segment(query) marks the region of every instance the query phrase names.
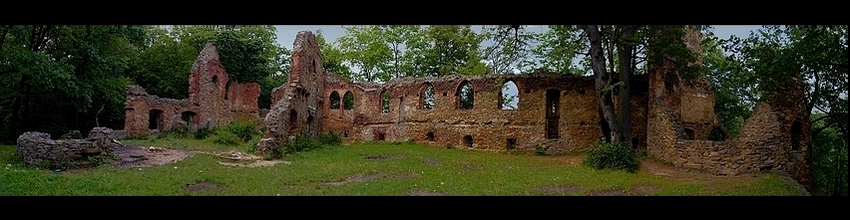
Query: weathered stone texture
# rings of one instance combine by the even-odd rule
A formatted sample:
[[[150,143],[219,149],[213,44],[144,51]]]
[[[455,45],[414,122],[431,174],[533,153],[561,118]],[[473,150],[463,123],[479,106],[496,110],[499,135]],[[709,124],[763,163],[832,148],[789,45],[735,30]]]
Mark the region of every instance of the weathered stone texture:
[[[300,31],[296,37],[293,47],[291,58],[291,66],[287,83],[276,88],[272,92],[272,106],[264,120],[266,131],[265,138],[261,140],[258,147],[259,151],[263,152],[291,137],[300,135],[310,137],[316,137],[320,131],[320,127],[323,116],[324,101],[321,96],[324,91],[324,78],[326,74],[322,66],[322,57],[314,35],[307,31]]]
[[[185,129],[193,133],[201,128],[210,128],[225,125],[234,121],[240,121],[255,120],[259,118],[258,100],[261,86],[256,82],[242,83],[230,79],[222,65],[215,47],[211,44],[207,44],[192,67],[189,77],[189,98],[180,100],[164,98],[148,94],[142,87],[135,85],[130,86],[127,91],[125,127],[126,135],[142,137],[162,131],[176,129]]]
[[[441,147],[446,146],[475,150],[502,151],[508,150],[531,151],[542,149],[550,153],[562,153],[594,146],[602,137],[599,113],[592,78],[543,73],[472,76],[451,75],[438,78],[428,77],[395,79],[383,84],[367,82],[352,82],[321,70],[321,54],[311,32],[300,32],[296,38],[289,81],[272,92],[273,106],[265,116],[264,122],[268,131],[260,144],[261,153],[298,135],[314,137],[319,133],[334,132],[342,134],[345,141],[413,141]],[[807,148],[788,148],[795,130],[806,134],[794,136],[795,146],[803,146],[809,142],[807,121],[800,105],[791,103],[802,103],[800,88],[791,86],[784,99],[760,105],[744,126],[739,138],[731,140],[714,112],[715,98],[709,81],[704,78],[686,80],[679,75],[668,55],[661,65],[651,66],[649,74],[636,76],[633,80],[631,107],[633,143],[650,154],[670,161],[677,166],[703,170],[719,175],[732,175],[766,169],[790,171],[800,182],[805,182]],[[501,110],[501,85],[507,81],[515,82],[519,93],[519,106],[513,110]],[[460,87],[468,82],[473,88],[473,107],[469,109],[458,108]],[[702,51],[699,42],[701,37],[696,29],[689,29],[684,38],[687,47],[698,53]],[[426,86],[433,87],[435,107],[427,110],[422,103]],[[720,130],[725,141],[708,141],[709,134],[715,129]],[[383,111],[382,96],[385,92],[390,95],[389,110]],[[353,106],[346,106],[344,96],[349,93],[354,96]],[[699,55],[694,65],[701,65],[703,58]],[[338,98],[332,103],[332,93]],[[556,103],[554,112],[550,103]]]
[[[89,157],[107,155],[111,150],[110,146],[111,142],[112,130],[108,128],[100,127],[94,127],[86,139],[66,139],[52,140],[49,134],[38,132],[26,132],[17,139],[16,155],[22,157],[27,165],[38,166],[46,168],[73,168],[90,166]]]
[[[711,129],[720,128],[726,140],[728,136],[714,113],[714,97],[708,81],[703,78],[684,82],[667,59],[663,65],[653,67],[650,72],[649,93],[651,97],[648,105],[647,138],[649,154],[665,159],[678,166],[707,171],[719,175],[734,175],[765,170],[780,170],[785,171],[807,188],[811,189],[811,175],[808,160],[809,152],[806,147],[811,139],[809,130],[808,117],[805,109],[802,82],[796,78],[782,86],[783,89],[772,94],[767,101],[756,106],[751,117],[746,120],[738,137],[723,141],[707,141]],[[690,33],[686,37],[689,47],[696,47],[699,38]],[[702,49],[692,48],[697,51]]]

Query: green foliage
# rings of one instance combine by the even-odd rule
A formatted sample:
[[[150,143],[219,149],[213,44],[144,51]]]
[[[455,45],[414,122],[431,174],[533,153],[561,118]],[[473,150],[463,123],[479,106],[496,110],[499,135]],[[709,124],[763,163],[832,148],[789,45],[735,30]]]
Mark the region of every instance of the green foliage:
[[[584,56],[583,63],[578,63],[574,62],[580,53],[586,51],[588,47],[582,31],[578,26],[568,25],[550,25],[547,31],[535,37],[539,44],[530,49],[531,56],[535,59],[525,60],[521,62],[520,67],[526,72],[530,72],[536,69],[542,69],[551,72],[566,74],[587,75],[591,74],[589,62],[589,56]]]
[[[6,141],[11,141],[24,131],[43,131],[57,136],[70,129],[87,130],[96,125],[115,127],[123,125],[125,86],[130,83],[127,76],[131,61],[136,59],[141,42],[146,34],[143,28],[136,26],[113,25],[107,26],[90,25],[84,26],[50,25],[1,25],[0,30],[0,83],[7,86],[0,88],[0,120],[4,126],[0,128],[0,135]]]
[[[250,38],[247,33],[232,31],[221,31],[216,34],[212,41],[218,50],[222,64],[225,68],[229,76],[240,82],[261,82],[262,79],[270,75],[274,72],[273,66],[268,63],[276,61],[266,56],[266,48],[261,40]]]
[[[586,150],[586,155],[582,162],[583,165],[596,169],[602,170],[603,169],[622,170],[633,173],[637,171],[639,167],[639,162],[635,153],[624,144],[612,143],[601,141],[598,145]]]
[[[216,129],[214,133],[215,135],[214,143],[224,145],[234,146],[238,145],[242,143],[242,139],[240,137],[233,133],[225,129]]]
[[[318,138],[320,143],[324,145],[337,146],[341,144],[343,140],[341,135],[333,131],[331,131],[326,134],[320,134]]]
[[[318,30],[315,36],[323,56],[322,63],[322,67],[327,71],[335,74],[339,76],[350,80],[355,77],[349,66],[345,63],[346,57],[340,48],[336,47],[333,43],[328,43],[324,38],[321,30]]]
[[[488,45],[480,49],[482,58],[491,61],[487,66],[491,74],[503,74],[512,73],[514,68],[518,66],[521,62],[530,58],[531,48],[536,42],[538,34],[528,31],[528,29],[520,25],[515,28],[510,25],[484,25],[480,35]]]
[[[546,150],[545,148],[539,145],[537,145],[534,149],[534,154],[538,156],[542,156],[547,155]]]
[[[825,128],[813,136],[813,147],[811,148],[812,168],[812,174],[815,186],[812,195],[829,196],[848,196],[848,144],[846,136],[843,136],[836,125],[825,127],[826,122],[822,121],[816,121],[813,127],[818,128]],[[811,115],[813,119],[823,117],[823,113]]]
[[[257,122],[252,120],[253,121],[241,122],[232,122],[225,126],[215,129],[215,137],[216,135],[215,143],[226,145],[240,145],[238,144],[249,142],[254,136],[259,134],[256,125]]]
[[[215,133],[214,129],[212,129],[205,127],[201,127],[203,128],[199,128],[194,134],[194,138],[199,140],[201,139],[205,139],[211,135],[211,134]]]

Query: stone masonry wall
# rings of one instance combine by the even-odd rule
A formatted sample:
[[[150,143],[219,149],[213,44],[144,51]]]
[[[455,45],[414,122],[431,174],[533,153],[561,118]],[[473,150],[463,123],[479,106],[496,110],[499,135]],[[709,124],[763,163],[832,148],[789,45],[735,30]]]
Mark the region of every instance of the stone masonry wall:
[[[805,110],[802,82],[796,78],[782,87],[783,89],[771,95],[767,102],[759,103],[755,108],[751,117],[746,120],[738,137],[730,139],[714,113],[714,97],[707,81],[703,79],[684,82],[670,63],[666,59],[662,65],[651,68],[650,73],[647,131],[648,153],[669,161],[677,166],[706,171],[718,175],[734,175],[765,170],[780,170],[788,172],[794,179],[810,189],[811,175],[809,167],[807,146],[810,140],[808,117]],[[723,131],[724,141],[707,141],[708,135],[715,127]],[[699,38],[692,31],[687,35],[685,40],[690,47],[696,47]],[[697,47],[694,51],[702,51]]]
[[[324,78],[326,74],[322,66],[322,56],[314,35],[307,31],[302,31],[297,34],[293,47],[291,59],[291,67],[287,83],[276,88],[272,92],[272,106],[263,121],[267,130],[258,147],[259,152],[265,152],[294,136],[315,137],[319,134],[323,111],[324,101],[321,96],[324,91]]]
[[[210,128],[225,125],[234,121],[258,120],[259,116],[259,111],[257,103],[260,91],[260,85],[255,82],[241,83],[229,78],[220,60],[215,47],[211,44],[207,44],[193,65],[189,77],[189,98],[180,100],[160,97],[148,94],[142,87],[135,85],[129,86],[127,92],[125,124],[126,134],[130,136],[143,137],[162,131],[176,129],[186,129],[190,132],[194,132],[201,128]],[[158,111],[158,119],[151,120],[151,116],[156,116]],[[152,122],[158,124],[153,126]]]
[[[514,150],[527,151],[543,149],[550,153],[562,153],[594,146],[602,136],[592,78],[543,73],[470,76],[451,75],[438,78],[429,77],[395,79],[383,84],[364,82],[350,82],[321,69],[321,54],[311,32],[300,32],[295,40],[289,81],[272,92],[272,107],[264,119],[267,131],[259,147],[261,153],[297,135],[314,137],[319,133],[335,132],[343,135],[345,142],[360,141],[413,141],[434,146],[453,146],[468,149],[494,151]],[[660,65],[650,67],[649,74],[634,77],[632,97],[633,142],[650,154],[667,160],[678,166],[707,171],[719,175],[732,175],[766,169],[785,170],[805,185],[808,180],[808,124],[807,115],[802,113],[802,88],[792,86],[756,108],[752,118],[747,120],[739,137],[731,140],[714,112],[715,98],[706,78],[684,80],[673,67],[671,57],[667,56]],[[502,110],[499,105],[502,82],[514,81],[519,92],[518,109]],[[473,86],[474,100],[472,109],[458,109],[460,86],[468,82]],[[702,51],[698,29],[687,29],[684,40],[688,47],[698,53]],[[432,110],[423,108],[424,91],[427,86],[433,86],[435,106]],[[557,94],[555,114],[548,114],[547,95]],[[708,141],[709,133],[718,128],[724,136],[723,141]],[[382,96],[385,92],[390,95],[389,110],[383,111]],[[331,109],[331,94],[338,95],[339,108]],[[345,106],[346,93],[354,97],[353,107]],[[699,56],[693,65],[701,65],[703,57]],[[649,54],[653,56],[666,56],[662,54]]]
[[[106,155],[112,150],[109,147],[111,142],[112,129],[101,127],[94,127],[86,139],[68,139],[52,140],[49,134],[38,132],[26,132],[17,139],[16,155],[22,157],[27,165],[36,166],[52,169],[57,168],[69,168],[84,167],[92,165],[88,159],[89,157]]]
[[[355,96],[353,109],[330,109],[329,104],[323,109],[325,118],[322,128],[344,135],[345,141],[371,141],[375,140],[398,141],[410,140],[435,146],[449,145],[466,148],[464,136],[472,136],[472,149],[499,151],[508,150],[508,139],[515,141],[515,150],[532,151],[538,146],[552,153],[562,153],[595,145],[602,136],[595,97],[587,94],[593,94],[593,78],[541,73],[520,75],[450,76],[438,78],[406,78],[393,80],[385,84],[365,83],[351,83],[332,75],[326,76],[326,90],[323,96],[326,103],[330,103],[331,93],[336,92],[341,98],[350,91]],[[637,91],[633,97],[632,112],[635,124],[633,133],[638,143],[644,143],[646,114],[645,92]],[[546,95],[548,90],[556,90],[560,97],[558,101],[557,138],[547,138]],[[519,91],[518,109],[504,110],[500,108],[502,82],[513,81]],[[457,91],[464,82],[471,82],[474,93],[473,109],[459,109]],[[435,105],[433,109],[424,109],[422,99],[427,84],[433,86]],[[381,95],[384,91],[391,95],[389,112],[382,113]],[[636,82],[638,88],[645,88],[646,80]]]

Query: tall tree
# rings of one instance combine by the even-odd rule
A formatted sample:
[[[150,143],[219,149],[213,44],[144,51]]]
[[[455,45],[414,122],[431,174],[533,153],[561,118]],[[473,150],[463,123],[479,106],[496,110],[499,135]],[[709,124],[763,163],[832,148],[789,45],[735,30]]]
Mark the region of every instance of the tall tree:
[[[805,97],[806,114],[811,114],[811,135],[815,141],[811,141],[808,146],[812,153],[809,161],[822,161],[824,157],[833,157],[842,150],[832,151],[822,149],[836,149],[829,145],[813,145],[817,143],[835,143],[844,144],[837,149],[846,148],[846,142],[818,141],[824,139],[824,131],[834,129],[837,135],[845,138],[848,134],[847,90],[848,56],[848,25],[806,26],[766,26],[746,38],[732,37],[724,43],[724,48],[728,50],[735,60],[741,64],[750,83],[758,86],[763,98],[780,89],[785,82],[794,79],[802,79],[806,86]],[[837,170],[825,170],[818,163],[813,164],[813,174],[816,180],[821,179],[818,175],[831,175]],[[814,188],[819,188],[830,183],[816,181]],[[842,166],[832,166],[840,170]],[[838,162],[841,160],[830,160]]]
[[[646,61],[653,65],[659,65],[662,58],[672,61],[678,71],[684,78],[689,80],[697,77],[700,69],[698,65],[690,65],[696,61],[696,54],[684,43],[683,38],[687,27],[675,26],[610,26],[586,25],[581,27],[588,41],[589,54],[591,69],[594,74],[596,95],[599,102],[601,125],[607,141],[631,146],[631,126],[629,85],[633,75],[645,72],[646,65],[640,66]],[[617,99],[619,106],[615,115],[613,104],[613,97],[617,90],[619,94]],[[649,51],[657,55],[649,58]]]
[[[357,69],[355,76],[356,80],[375,81],[379,80],[385,82],[392,78],[391,74],[388,70],[389,65],[394,57],[394,52],[383,38],[384,32],[377,26],[345,26],[346,34],[337,39],[340,49],[344,55],[347,62]]]
[[[522,70],[526,72],[530,72],[536,69],[542,69],[547,71],[565,74],[586,75],[592,74],[590,68],[590,60],[586,37],[586,33],[581,30],[582,27],[566,25],[550,25],[547,31],[535,37],[537,43],[530,51],[533,59],[522,61],[520,65]]]
[[[482,27],[481,36],[485,40],[481,43],[488,45],[481,48],[482,56],[491,72],[491,74],[498,74],[513,73],[514,69],[519,69],[520,63],[527,60],[531,54],[531,50],[536,42],[536,34],[528,31],[524,26],[518,25],[496,25],[490,26],[486,25]]]
[[[108,26],[74,26],[52,25],[20,26],[15,25],[0,27],[0,81],[11,87],[0,95],[0,107],[4,125],[0,132],[5,140],[12,141],[23,131],[37,131],[48,132],[55,136],[65,132],[69,129],[81,129],[98,125],[115,125],[123,121],[123,100],[125,86],[130,83],[129,79],[125,76],[132,60],[137,56],[139,47],[144,46],[145,30],[137,26],[112,25]]]
[[[316,39],[322,53],[323,59],[322,65],[325,70],[350,80],[354,77],[352,72],[349,66],[344,63],[345,57],[343,53],[340,48],[336,46],[332,43],[328,43],[324,37],[321,30],[318,30],[316,34]]]

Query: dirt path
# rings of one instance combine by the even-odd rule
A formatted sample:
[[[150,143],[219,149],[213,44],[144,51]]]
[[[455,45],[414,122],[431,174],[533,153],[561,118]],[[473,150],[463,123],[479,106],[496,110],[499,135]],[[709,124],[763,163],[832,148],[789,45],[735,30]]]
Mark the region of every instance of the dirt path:
[[[196,153],[186,150],[171,149],[155,147],[146,147],[148,148],[132,145],[113,145],[111,147],[117,158],[114,161],[113,165],[118,167],[125,168],[148,167],[162,165],[177,162]]]

